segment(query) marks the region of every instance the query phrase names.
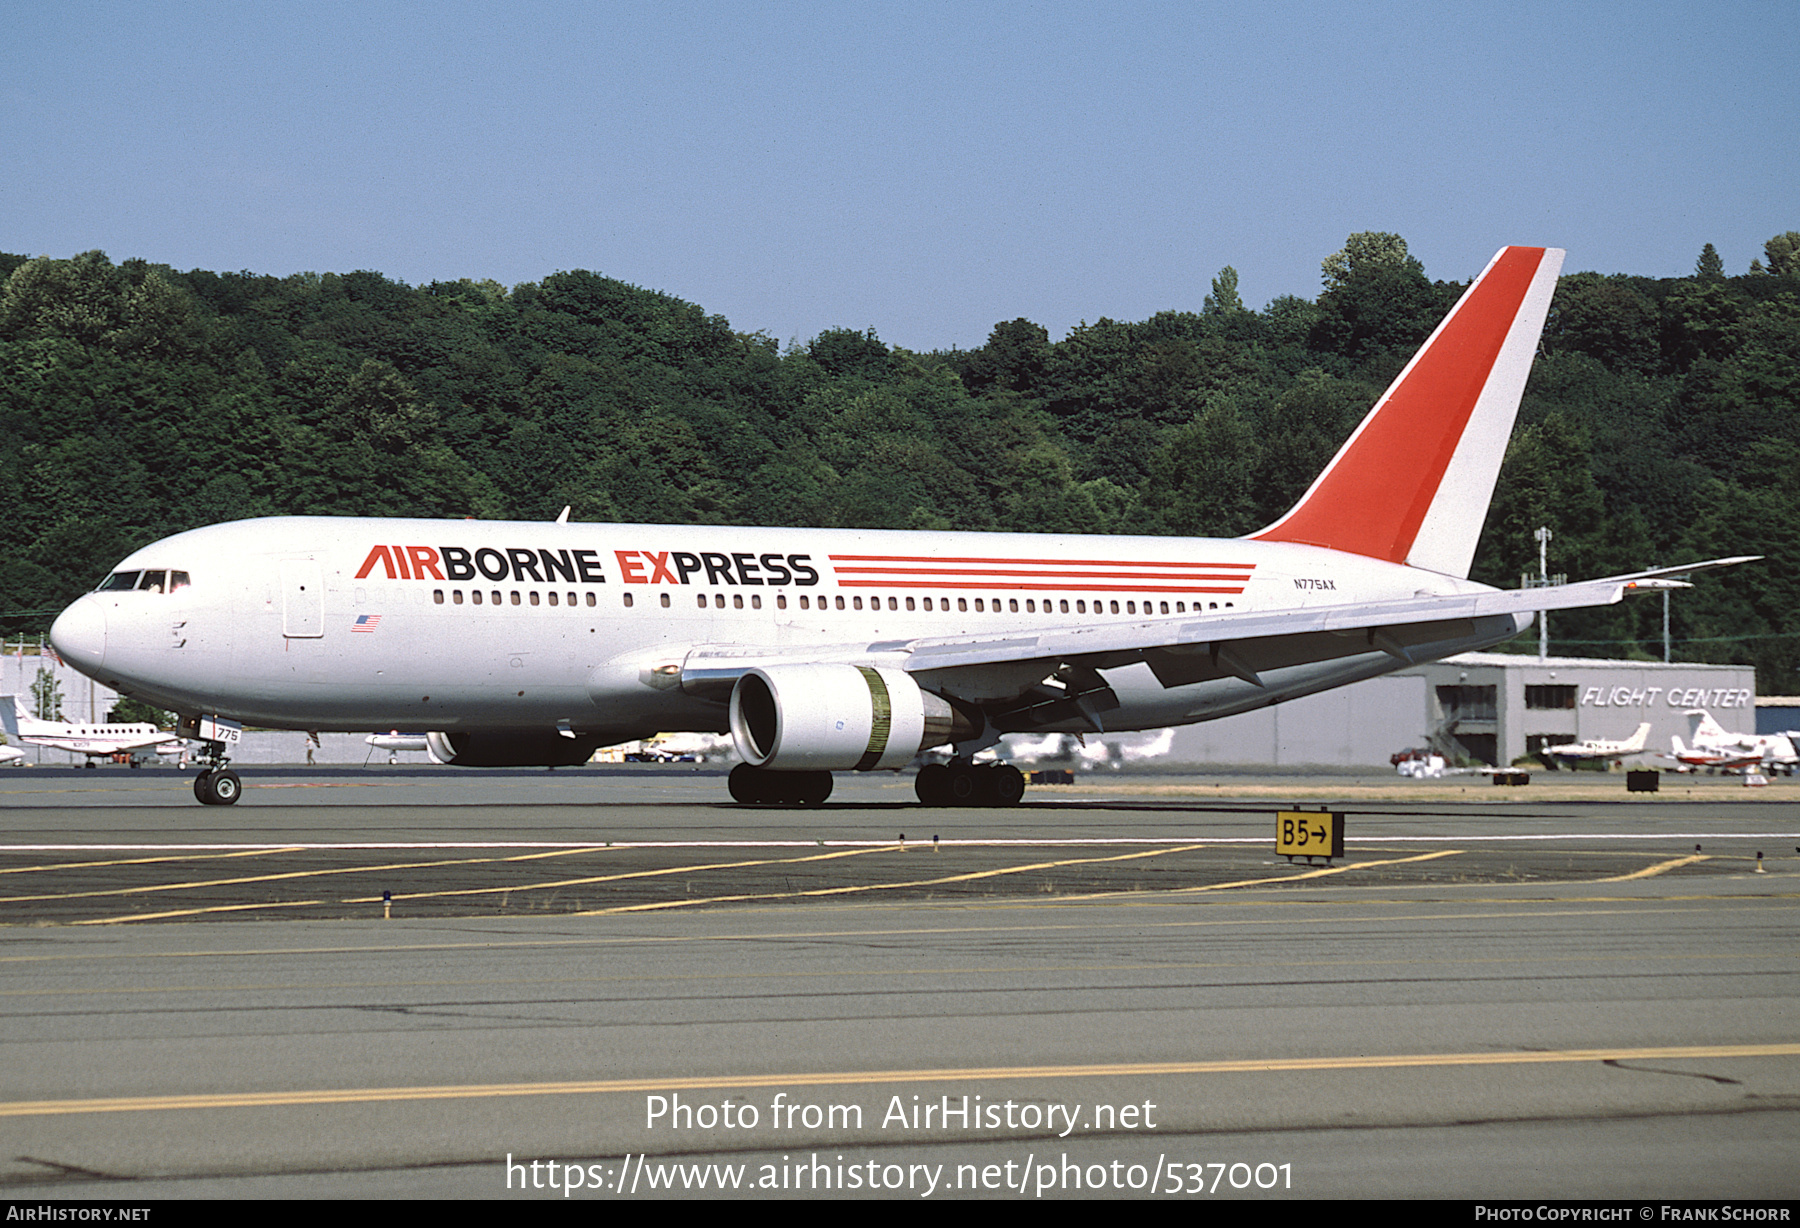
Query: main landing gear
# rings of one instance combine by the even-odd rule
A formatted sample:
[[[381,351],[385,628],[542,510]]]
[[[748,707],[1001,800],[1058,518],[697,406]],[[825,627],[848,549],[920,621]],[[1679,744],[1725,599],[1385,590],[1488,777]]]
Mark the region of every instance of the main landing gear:
[[[930,806],[1011,806],[1019,803],[1027,785],[1023,775],[1016,767],[1002,763],[975,764],[965,760],[952,760],[949,764],[929,763],[920,769],[915,780],[915,793],[922,804]]]
[[[797,806],[817,806],[823,804],[832,791],[833,777],[829,771],[774,771],[740,763],[729,773],[728,784],[732,797],[740,803]]]

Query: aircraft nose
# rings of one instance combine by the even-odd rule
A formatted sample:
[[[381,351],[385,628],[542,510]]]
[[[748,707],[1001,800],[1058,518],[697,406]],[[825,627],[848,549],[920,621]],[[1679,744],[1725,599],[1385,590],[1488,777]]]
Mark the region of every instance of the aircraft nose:
[[[100,602],[91,596],[84,596],[69,607],[54,621],[50,634],[51,643],[61,657],[70,664],[85,671],[100,667],[104,660],[106,641],[106,613]]]

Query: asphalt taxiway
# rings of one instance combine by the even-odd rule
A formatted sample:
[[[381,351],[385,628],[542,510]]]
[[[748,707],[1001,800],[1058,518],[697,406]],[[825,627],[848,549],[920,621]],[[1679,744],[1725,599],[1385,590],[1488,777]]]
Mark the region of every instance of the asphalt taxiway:
[[[563,1197],[671,1196],[738,1181],[742,1193],[920,1196],[1140,1196],[1791,1197],[1800,1117],[1800,1012],[1796,1005],[1800,792],[1695,782],[1690,793],[1627,800],[1617,779],[1585,800],[1534,797],[1531,789],[1393,794],[1387,781],[1237,782],[1232,796],[1169,778],[1122,777],[999,811],[927,810],[908,803],[905,779],[851,780],[819,811],[732,807],[709,772],[455,774],[259,773],[236,808],[198,807],[176,774],[149,769],[0,776],[0,1180],[13,1198],[372,1195]],[[1283,791],[1350,814],[1347,857],[1329,866],[1286,863],[1271,851]]]

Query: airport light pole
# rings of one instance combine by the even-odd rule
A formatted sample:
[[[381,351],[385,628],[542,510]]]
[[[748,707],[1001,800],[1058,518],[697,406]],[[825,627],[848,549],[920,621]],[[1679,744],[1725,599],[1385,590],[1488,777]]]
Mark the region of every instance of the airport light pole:
[[[1547,567],[1547,546],[1553,535],[1551,530],[1546,526],[1540,526],[1533,534],[1539,545],[1540,566],[1539,587],[1547,587],[1549,583]],[[1547,658],[1547,611],[1540,610],[1538,614],[1539,628],[1539,660],[1543,663]]]

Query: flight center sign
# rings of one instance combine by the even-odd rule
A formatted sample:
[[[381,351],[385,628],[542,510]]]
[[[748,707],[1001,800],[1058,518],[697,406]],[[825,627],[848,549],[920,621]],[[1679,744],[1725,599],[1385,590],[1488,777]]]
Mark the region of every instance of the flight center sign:
[[[401,546],[380,544],[371,547],[354,576],[360,580],[379,574],[387,579],[410,580],[470,581],[479,576],[491,582],[605,584],[607,579],[598,549],[576,549]],[[626,584],[816,586],[821,575],[810,563],[810,554],[613,550],[622,580]]]
[[[1701,708],[1710,709],[1749,708],[1754,707],[1754,693],[1751,689],[1728,687],[1634,687],[1626,685],[1590,686],[1582,688],[1578,704],[1585,708],[1633,707],[1640,708],[1654,705],[1660,696],[1667,707],[1677,710]]]

